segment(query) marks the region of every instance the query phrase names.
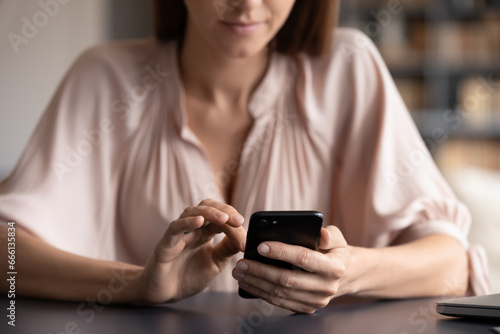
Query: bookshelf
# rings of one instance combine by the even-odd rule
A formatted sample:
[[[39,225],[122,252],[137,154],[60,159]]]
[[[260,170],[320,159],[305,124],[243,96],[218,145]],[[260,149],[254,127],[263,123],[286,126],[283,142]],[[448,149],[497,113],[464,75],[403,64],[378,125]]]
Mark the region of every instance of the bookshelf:
[[[396,84],[412,115],[430,151],[445,174],[466,166],[475,166],[490,169],[500,169],[500,142],[500,0],[495,0],[350,0],[341,3],[340,25],[354,27],[365,32],[377,45],[395,80]]]

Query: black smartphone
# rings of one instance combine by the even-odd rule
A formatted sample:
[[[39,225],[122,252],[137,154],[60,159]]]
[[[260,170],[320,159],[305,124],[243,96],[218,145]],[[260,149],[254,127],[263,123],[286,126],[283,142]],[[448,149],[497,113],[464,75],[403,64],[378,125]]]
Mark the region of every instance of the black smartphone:
[[[265,241],[277,241],[289,244],[301,246],[316,250],[319,241],[320,233],[323,221],[323,215],[317,211],[261,211],[253,213],[250,219],[244,256],[245,259],[249,259],[276,266],[287,269],[300,269],[287,262],[271,259],[260,255],[257,250],[258,245]],[[244,298],[257,298],[239,287],[239,295]]]

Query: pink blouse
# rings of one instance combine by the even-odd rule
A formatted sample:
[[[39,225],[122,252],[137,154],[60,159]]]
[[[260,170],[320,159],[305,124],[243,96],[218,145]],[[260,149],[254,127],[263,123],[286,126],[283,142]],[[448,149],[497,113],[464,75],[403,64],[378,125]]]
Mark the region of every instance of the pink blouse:
[[[376,48],[367,37],[357,31],[338,28],[329,57],[315,59],[305,55],[291,58],[274,52],[265,76],[250,99],[248,110],[255,123],[242,147],[239,168],[236,162],[217,174],[213,173],[202,144],[187,126],[184,92],[177,65],[176,42],[160,44],[153,40],[127,41],[96,47],[84,53],[76,62],[58,89],[12,174],[0,183],[0,221],[13,221],[52,245],[66,251],[96,259],[115,260],[144,265],[170,222],[176,219],[185,208],[207,198],[223,201],[216,180],[233,174],[237,176],[231,204],[247,219],[256,210],[318,210],[324,214],[325,223],[339,226],[349,244],[367,247],[382,247],[390,245],[397,239],[407,242],[432,234],[445,234],[457,239],[468,251],[470,262],[470,288],[476,295],[488,292],[487,263],[482,247],[468,244],[467,235],[471,223],[468,209],[458,201],[436,167],[417,130]],[[231,264],[211,283],[210,290],[236,291],[237,284],[231,276]]]

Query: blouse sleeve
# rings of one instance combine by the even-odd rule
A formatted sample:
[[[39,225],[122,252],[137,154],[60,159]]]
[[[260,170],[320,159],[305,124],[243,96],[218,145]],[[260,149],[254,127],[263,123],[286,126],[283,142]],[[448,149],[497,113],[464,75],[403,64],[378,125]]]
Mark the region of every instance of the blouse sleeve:
[[[38,124],[12,174],[0,183],[0,219],[3,223],[13,221],[18,226],[38,236],[48,243],[61,249],[82,255],[98,258],[111,258],[110,250],[106,250],[106,242],[112,240],[112,220],[115,196],[113,166],[117,153],[115,143],[121,132],[118,119],[112,113],[112,96],[119,96],[120,89],[112,81],[113,76],[111,68],[101,56],[99,49],[91,49],[79,58],[65,77]]]
[[[444,234],[453,237],[467,249],[470,266],[470,288],[475,295],[488,293],[487,263],[484,251],[480,246],[468,244],[467,236],[471,222],[469,211],[455,196],[437,168],[402,99],[385,64],[371,40],[359,32],[349,31],[344,34],[337,43],[337,51],[349,64],[346,85],[350,91],[349,114],[348,126],[343,133],[342,143],[343,147],[339,161],[341,172],[337,185],[339,202],[336,212],[336,223],[346,232],[346,237],[356,244],[368,247],[381,247],[397,243],[405,243],[433,234]],[[433,134],[442,136],[440,129],[436,128]]]

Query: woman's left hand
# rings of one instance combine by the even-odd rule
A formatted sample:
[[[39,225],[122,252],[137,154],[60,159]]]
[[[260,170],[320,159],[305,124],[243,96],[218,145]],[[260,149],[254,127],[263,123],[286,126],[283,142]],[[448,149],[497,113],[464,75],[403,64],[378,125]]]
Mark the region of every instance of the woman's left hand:
[[[289,270],[247,259],[243,259],[238,262],[232,273],[234,278],[239,281],[239,286],[246,291],[274,305],[301,313],[313,313],[318,309],[325,307],[333,297],[344,294],[343,284],[350,261],[350,254],[345,240],[339,229],[333,226],[322,228],[317,251],[302,247],[278,242],[267,241],[260,244],[258,250],[261,255],[269,258],[281,260],[292,264],[305,270]]]

